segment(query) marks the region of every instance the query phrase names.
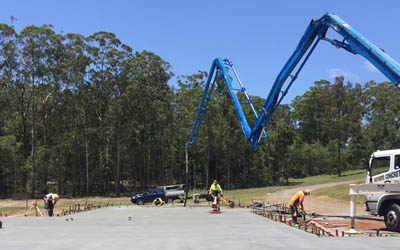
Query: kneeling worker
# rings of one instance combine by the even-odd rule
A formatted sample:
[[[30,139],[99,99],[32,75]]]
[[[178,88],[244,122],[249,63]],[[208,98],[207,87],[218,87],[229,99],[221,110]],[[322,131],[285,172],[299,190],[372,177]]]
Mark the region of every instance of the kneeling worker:
[[[306,214],[304,208],[303,204],[305,197],[306,196],[310,195],[310,190],[306,189],[307,190],[300,191],[295,194],[290,200],[290,210],[292,217],[292,222],[296,224],[297,224],[297,218],[299,211],[298,212],[298,208],[299,204],[301,206],[301,210],[303,214]]]
[[[45,206],[45,210],[46,208],[49,217],[52,217],[53,215],[53,213],[54,207],[57,202],[59,198],[60,197],[56,194],[50,193],[46,195],[45,194],[44,200]]]

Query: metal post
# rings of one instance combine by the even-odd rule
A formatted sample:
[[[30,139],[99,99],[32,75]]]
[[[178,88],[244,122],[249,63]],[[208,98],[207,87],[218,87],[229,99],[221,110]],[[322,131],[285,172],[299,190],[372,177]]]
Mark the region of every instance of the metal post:
[[[355,194],[350,194],[350,211],[351,225],[351,229],[354,229],[355,220],[356,208],[355,203],[356,205],[356,198]]]
[[[184,207],[186,207],[188,196],[188,149],[189,148],[185,147],[185,163],[186,167],[185,176],[186,181],[184,182],[186,182],[185,191],[185,196]]]

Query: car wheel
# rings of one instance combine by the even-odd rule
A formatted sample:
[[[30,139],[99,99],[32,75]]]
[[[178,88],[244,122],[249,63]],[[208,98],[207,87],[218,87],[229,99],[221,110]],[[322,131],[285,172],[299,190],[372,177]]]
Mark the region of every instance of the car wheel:
[[[391,231],[395,231],[399,232],[400,230],[400,206],[396,204],[392,204],[387,211],[385,216],[384,218],[387,229]]]
[[[144,205],[144,200],[138,200],[137,203],[137,205]]]

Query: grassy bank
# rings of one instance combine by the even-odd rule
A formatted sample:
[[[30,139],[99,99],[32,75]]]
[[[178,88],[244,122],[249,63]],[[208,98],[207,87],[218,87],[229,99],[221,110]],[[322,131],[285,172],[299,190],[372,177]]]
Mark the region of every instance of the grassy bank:
[[[344,185],[339,185],[332,187],[318,189],[313,191],[311,195],[318,197],[327,197],[332,198],[340,202],[347,203],[348,203],[350,199],[349,192],[349,185],[347,184],[342,184]],[[357,195],[356,200],[357,204],[363,204],[366,200],[366,196],[362,195]],[[363,183],[363,181],[359,181],[354,183],[355,184],[359,184]]]
[[[365,178],[365,170],[351,170],[349,171],[344,171],[341,177],[334,175],[320,175],[302,178],[293,178],[289,179],[289,185],[275,186],[270,186],[266,187],[245,189],[227,190],[225,192],[225,199],[229,199],[248,204],[254,201],[270,201],[269,197],[271,193],[298,186],[305,186],[329,183],[349,181],[360,182]],[[77,199],[73,198],[63,198],[62,195],[60,200],[57,204],[57,207],[62,208],[67,208],[79,202],[82,206],[86,203],[96,205],[101,205],[103,206],[109,204],[120,205],[131,205],[130,197],[121,197],[117,198],[113,197],[85,197]],[[312,195],[334,197],[338,200],[347,202],[349,200],[348,191],[348,184],[327,188],[323,188],[315,191]],[[26,200],[0,200],[0,212],[14,211],[26,209]],[[189,194],[190,198],[195,193],[207,194],[207,190],[192,190]],[[357,199],[359,203],[363,202],[362,195]],[[28,200],[28,207],[30,207],[32,200]],[[39,201],[39,206],[43,207],[42,201]],[[189,205],[191,205],[193,201],[189,200]]]
[[[273,186],[257,188],[230,190],[225,190],[225,198],[234,200],[238,203],[239,199],[241,203],[250,203],[254,201],[270,201],[269,194],[286,189],[291,188],[298,186],[306,186],[322,184],[326,183],[330,183],[350,181],[354,181],[354,183],[362,182],[365,177],[365,170],[350,170],[346,171],[343,171],[341,176],[339,178],[336,174],[328,175],[319,175],[302,178],[289,178],[289,185]],[[342,195],[343,190],[348,190],[344,192],[348,195],[348,191],[349,187],[347,184],[325,189],[320,189],[319,194],[323,195],[326,190],[328,196],[330,192],[335,192],[336,187],[340,187],[341,190],[337,190],[337,193],[340,193]],[[196,190],[192,193],[206,193],[206,190]],[[339,199],[348,201],[350,198],[340,196]]]
[[[340,177],[339,178],[336,174],[326,175],[319,175],[302,178],[290,178],[289,181],[289,185],[313,185],[327,183],[340,182],[356,180],[356,181],[365,179],[366,171],[367,170],[361,169],[356,169],[358,170],[353,170],[343,171]]]

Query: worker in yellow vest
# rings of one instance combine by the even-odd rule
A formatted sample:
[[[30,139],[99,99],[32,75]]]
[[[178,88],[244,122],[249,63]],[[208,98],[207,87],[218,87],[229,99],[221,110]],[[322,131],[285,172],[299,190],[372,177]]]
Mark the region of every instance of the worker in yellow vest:
[[[209,196],[210,194],[213,198],[213,202],[212,206],[215,211],[219,211],[220,210],[219,205],[219,195],[223,195],[223,191],[220,185],[219,185],[217,180],[214,180],[209,190]]]
[[[209,190],[209,194],[213,196],[214,197],[219,195],[219,194],[223,195],[223,191],[220,185],[219,185],[217,180],[214,180]]]

